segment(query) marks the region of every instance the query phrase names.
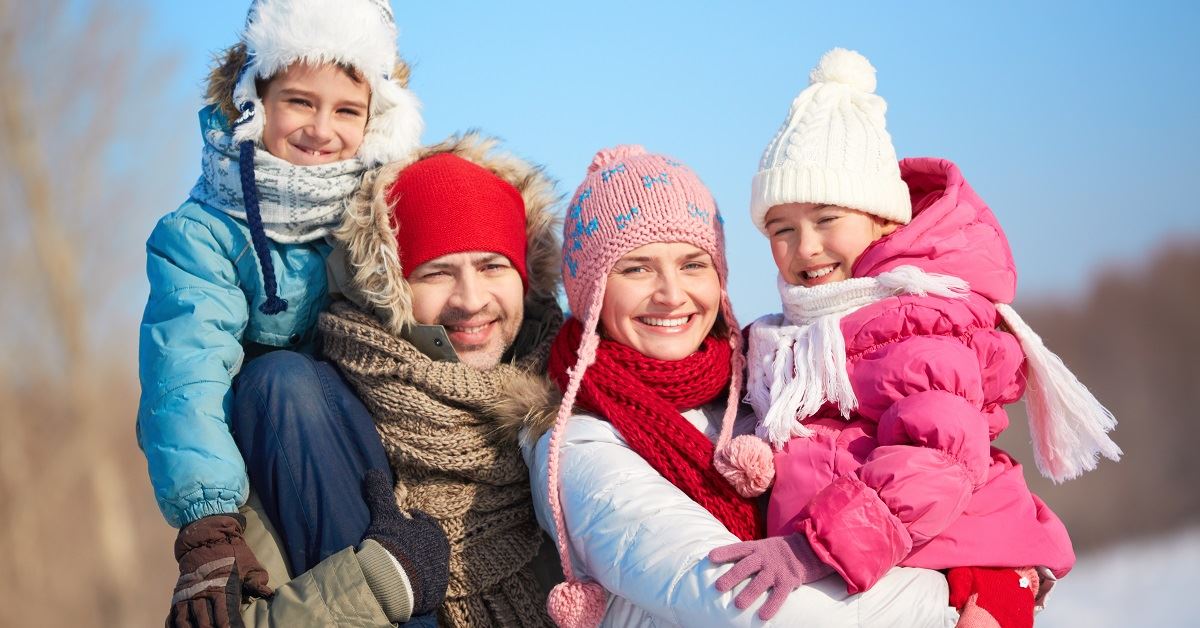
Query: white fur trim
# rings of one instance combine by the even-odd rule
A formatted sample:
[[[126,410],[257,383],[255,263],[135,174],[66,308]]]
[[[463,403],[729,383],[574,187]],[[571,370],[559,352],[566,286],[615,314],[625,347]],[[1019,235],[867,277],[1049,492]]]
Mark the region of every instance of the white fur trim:
[[[252,62],[257,78],[268,78],[297,61],[302,60],[315,65],[332,62],[347,63],[359,69],[371,79],[389,76],[397,60],[395,27],[373,2],[362,0],[260,0],[253,8],[241,38],[255,58]]]
[[[964,298],[969,290],[969,283],[957,276],[935,273],[928,273],[918,267],[910,265],[902,265],[881,274],[876,277],[880,285],[889,290],[894,294],[912,294],[920,296],[934,295],[949,298]]]
[[[1117,462],[1123,453],[1107,433],[1116,427],[1116,419],[1070,371],[1059,357],[1048,349],[1040,338],[1008,304],[997,304],[996,308],[1019,341],[1025,353],[1028,366],[1026,404],[1037,467],[1042,475],[1058,483],[1072,479],[1095,468],[1101,455]]]
[[[364,139],[358,153],[358,158],[370,167],[396,161],[408,156],[420,147],[420,137],[424,126],[420,111],[420,103],[414,94],[394,81],[383,81],[374,87],[372,109],[376,111],[369,121]]]

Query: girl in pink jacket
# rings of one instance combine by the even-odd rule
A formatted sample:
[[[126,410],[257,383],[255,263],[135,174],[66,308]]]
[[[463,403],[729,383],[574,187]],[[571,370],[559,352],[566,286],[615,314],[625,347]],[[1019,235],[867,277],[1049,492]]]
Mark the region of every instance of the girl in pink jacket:
[[[1026,393],[1038,468],[1058,482],[1095,468],[1099,454],[1117,460],[1121,450],[1106,436],[1116,421],[1008,305],[1015,293],[1016,272],[1008,243],[993,214],[948,160],[921,158],[897,162],[884,122],[885,102],[875,94],[874,68],[860,54],[836,48],[825,55],[766,151],[753,182],[751,213],[756,226],[770,238],[784,313],[763,317],[749,327],[748,396],[759,418],[758,434],[719,444],[716,465],[743,495],[761,494],[773,483],[768,509],[768,538],[713,550],[714,562],[737,562],[716,585],[724,591],[752,578],[734,602],[743,609],[769,589],[773,590],[758,614],[767,620],[795,587],[837,572],[853,593],[867,589],[896,565],[948,570],[952,604],[963,610],[959,626],[1031,626],[1039,579],[1065,576],[1075,561],[1065,526],[1025,484],[1020,464],[990,442],[1009,425],[1004,407]]]

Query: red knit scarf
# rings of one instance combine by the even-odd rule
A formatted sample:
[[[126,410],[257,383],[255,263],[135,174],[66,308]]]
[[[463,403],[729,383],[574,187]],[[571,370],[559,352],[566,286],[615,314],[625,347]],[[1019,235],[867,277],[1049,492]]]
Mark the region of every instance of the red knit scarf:
[[[753,500],[742,498],[712,465],[714,446],[707,436],[679,413],[684,410],[700,407],[726,392],[731,379],[729,343],[709,336],[695,353],[679,361],[663,361],[650,358],[627,346],[608,340],[600,341],[595,361],[585,372],[575,404],[592,412],[612,423],[634,451],[647,461],[655,470],[721,521],[728,530],[743,540],[763,538],[765,534],[762,519]],[[575,364],[582,335],[582,324],[572,317],[562,327],[552,347],[548,367],[550,375],[564,391],[569,379],[568,370]]]

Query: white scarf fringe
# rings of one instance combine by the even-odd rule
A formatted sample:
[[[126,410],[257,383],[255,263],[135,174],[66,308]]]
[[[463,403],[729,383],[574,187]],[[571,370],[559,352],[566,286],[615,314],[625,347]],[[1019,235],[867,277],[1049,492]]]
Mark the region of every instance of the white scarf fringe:
[[[1008,304],[996,304],[996,308],[1022,346],[1028,365],[1026,404],[1036,463],[1042,475],[1058,483],[1074,478],[1097,467],[1100,454],[1116,462],[1123,453],[1107,434],[1116,427],[1116,419],[1070,371],[1059,357],[1048,349],[1040,338]]]
[[[847,373],[845,340],[839,325],[843,317],[863,307],[892,296],[907,294],[924,296],[929,294],[950,298],[964,298],[969,288],[966,282],[956,277],[925,272],[915,266],[901,266],[875,277],[851,279],[810,288],[788,285],[781,276],[777,281],[785,313],[766,316],[753,323],[750,330],[747,397],[760,419],[756,434],[779,448],[792,437],[812,435],[800,421],[813,415],[827,402],[835,404],[847,418],[858,403]]]

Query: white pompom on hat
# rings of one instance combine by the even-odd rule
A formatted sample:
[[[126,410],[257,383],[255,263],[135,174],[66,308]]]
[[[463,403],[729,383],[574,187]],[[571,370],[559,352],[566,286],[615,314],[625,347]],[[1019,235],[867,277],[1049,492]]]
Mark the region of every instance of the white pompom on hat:
[[[825,54],[810,74],[810,85],[794,99],[786,120],[765,151],[752,184],[751,215],[754,224],[765,234],[765,215],[772,206],[790,203],[819,203],[843,206],[906,225],[911,218],[911,201],[908,188],[901,178],[896,154],[885,124],[886,101],[874,93],[876,86],[875,68],[862,54],[835,47]]]
[[[235,124],[234,137],[237,142],[261,140],[265,123],[261,95],[257,93],[256,81],[269,78],[298,61],[316,65],[327,63],[347,64],[361,72],[371,88],[371,103],[364,139],[357,156],[368,167],[402,159],[419,147],[423,123],[417,98],[392,75],[399,58],[396,46],[397,30],[388,0],[255,0],[250,7],[241,40],[247,47],[247,60],[233,90],[233,101],[242,114]]]

